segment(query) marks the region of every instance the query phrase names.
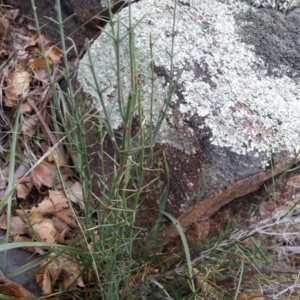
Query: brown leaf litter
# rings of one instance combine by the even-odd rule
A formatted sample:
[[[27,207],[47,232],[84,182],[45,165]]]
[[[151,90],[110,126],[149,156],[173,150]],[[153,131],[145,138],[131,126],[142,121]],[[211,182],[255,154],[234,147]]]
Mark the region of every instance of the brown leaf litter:
[[[49,69],[53,82],[58,79],[61,67],[62,52],[48,39],[20,22],[18,10],[0,5],[0,77],[2,98],[1,106],[5,112],[0,112],[0,127],[4,137],[1,141],[1,159],[3,163],[0,168],[0,200],[5,201],[9,195],[8,184],[9,178],[13,178],[14,191],[11,215],[5,206],[0,212],[0,229],[7,230],[12,242],[46,242],[53,245],[60,244],[68,245],[81,238],[78,232],[77,214],[85,208],[81,184],[75,180],[73,171],[67,167],[69,163],[65,150],[59,146],[59,139],[65,139],[63,132],[53,132],[53,122],[47,111],[48,102],[51,97],[48,73]],[[37,281],[45,294],[50,294],[54,291],[71,289],[80,290],[86,288],[81,275],[82,267],[70,254],[58,255],[53,252],[48,253],[37,247],[23,247],[27,250],[44,256],[46,260],[40,265],[41,270],[37,277]],[[34,298],[35,296],[20,285],[6,278],[0,272],[0,293],[17,298]],[[16,152],[16,165],[14,175],[10,177],[8,164],[10,152],[12,132],[15,123],[18,109],[20,113],[20,133],[18,137]]]

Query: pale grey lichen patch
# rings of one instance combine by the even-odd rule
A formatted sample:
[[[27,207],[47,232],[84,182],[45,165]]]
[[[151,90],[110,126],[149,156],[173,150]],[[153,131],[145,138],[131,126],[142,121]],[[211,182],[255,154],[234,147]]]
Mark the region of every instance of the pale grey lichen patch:
[[[300,5],[300,1],[298,0],[245,0],[254,6],[257,7],[270,8],[285,12],[287,12],[291,10]]]
[[[226,4],[210,0],[190,1],[188,5],[178,3],[174,59],[175,68],[180,69],[184,64],[185,70],[179,82],[183,99],[179,99],[177,92],[172,101],[180,104],[180,110],[187,119],[194,114],[205,118],[203,129],[210,128],[212,145],[230,149],[234,153],[241,154],[254,153],[258,156],[262,153],[279,152],[285,150],[292,152],[299,149],[300,133],[299,111],[300,107],[299,89],[296,82],[283,73],[278,76],[270,76],[262,58],[255,53],[254,46],[242,42],[238,31],[235,15],[249,11],[249,5],[240,1],[228,0]],[[149,37],[151,33],[154,43],[154,60],[156,66],[161,66],[170,72],[168,51],[170,47],[174,1],[170,0],[155,1],[151,0],[144,0],[132,5],[132,17],[136,21],[146,16],[136,30],[136,52],[140,65],[140,72],[143,76],[144,109],[146,117],[149,111],[150,75],[148,64],[149,58]],[[93,64],[98,71],[99,82],[102,88],[109,87],[103,94],[116,127],[119,121],[116,96],[115,61],[113,44],[107,34],[102,34],[92,46],[91,51],[94,56]],[[187,137],[178,143],[178,136],[174,136],[174,127],[168,131],[169,125],[165,123],[159,141],[168,143],[183,149],[182,144],[186,143],[184,150],[192,153],[192,132],[185,133]],[[124,65],[122,76],[124,99],[130,90],[128,69],[129,65],[127,40],[123,40],[121,60]],[[168,81],[163,77],[159,77],[155,82],[154,97],[156,105],[155,111],[157,115],[168,87]],[[86,68],[87,56],[81,62],[79,80],[84,84],[84,89],[92,94],[97,100],[97,96],[86,79],[91,72]],[[128,10],[124,9],[119,16],[124,22],[128,14]],[[95,99],[95,106],[99,104]]]

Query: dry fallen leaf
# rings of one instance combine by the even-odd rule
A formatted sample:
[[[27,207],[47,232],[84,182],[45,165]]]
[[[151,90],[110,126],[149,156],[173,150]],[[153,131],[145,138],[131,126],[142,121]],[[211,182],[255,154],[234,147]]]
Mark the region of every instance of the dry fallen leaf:
[[[7,185],[8,181],[8,176],[9,170],[8,172],[8,167],[5,168],[1,170],[0,171],[0,190],[3,189],[5,189]]]
[[[268,298],[262,294],[258,292],[245,292],[247,293],[243,293],[238,296],[238,300],[268,300]]]
[[[63,262],[62,266],[61,266],[63,270],[62,273],[63,281],[63,285],[64,289],[68,289],[73,286],[83,289],[85,286],[81,275],[80,277],[80,266],[76,263],[72,261],[68,260],[65,259]]]
[[[26,116],[26,117],[22,123],[21,126],[21,130],[22,134],[26,135],[28,137],[32,137],[35,135],[38,122],[38,117],[35,115],[31,115],[33,116]]]
[[[4,43],[0,41],[0,59],[7,59],[11,54],[11,52],[9,48]],[[5,74],[5,72],[4,72],[0,75],[4,76]],[[7,67],[5,70],[6,71],[8,71]]]
[[[53,46],[48,50],[47,54],[48,58],[50,58],[51,61],[55,63],[59,61],[62,57],[63,56],[62,53],[57,47]]]
[[[27,232],[25,225],[26,227],[26,225],[22,219],[18,216],[13,216],[11,217],[10,228],[10,234],[26,234]],[[2,213],[1,217],[0,218],[0,228],[3,229],[7,229],[7,217],[5,213]]]
[[[63,209],[64,208],[68,208],[69,206],[67,198],[60,192],[58,191],[49,190],[49,198],[44,200],[35,207],[32,208],[30,212],[33,213],[38,213],[44,216],[49,214],[53,214]]]
[[[70,207],[66,209],[63,209],[55,213],[55,216],[64,222],[69,226],[72,228],[77,228],[78,226],[77,222],[76,217]]]
[[[59,234],[56,230],[51,219],[47,218],[44,218],[40,213],[34,212],[28,216],[28,227],[32,230],[28,230],[32,235],[32,237],[40,241],[51,243],[56,243],[59,236]]]
[[[49,162],[53,162],[58,166],[60,167],[65,165],[65,161],[64,160],[58,153],[57,149],[55,149],[51,151],[47,157],[47,158]],[[48,146],[48,149],[45,149],[48,151],[50,148],[50,146]]]
[[[7,79],[7,86],[8,86],[5,91],[4,105],[10,107],[15,107],[17,106],[20,99],[19,98],[20,95],[24,95],[26,94],[30,84],[31,77],[29,73],[26,70],[22,69],[17,69],[17,70],[10,74]]]
[[[10,282],[2,285],[0,285],[0,294],[1,294],[12,297],[20,298],[24,299],[23,298],[29,299],[27,298],[35,298],[33,294],[28,291],[19,284],[14,282]]]
[[[53,63],[55,63],[59,62],[62,57],[63,56],[61,51],[56,47],[51,45],[52,43],[48,40],[42,35],[40,35],[38,39],[40,43],[41,41],[44,45],[44,49],[46,50],[46,58],[40,56],[29,60],[28,65],[31,69],[35,70],[36,69],[46,69],[48,63],[48,66],[52,67]],[[25,46],[28,47],[29,45]]]
[[[7,226],[7,219],[6,214],[3,213],[0,217],[0,228],[5,230]]]
[[[45,294],[49,294],[52,293],[53,288],[60,275],[61,271],[61,270],[57,261],[58,260],[54,260],[49,263],[50,259],[40,264],[41,268],[41,269],[39,273],[37,274],[36,279],[37,282]]]
[[[32,239],[28,237],[16,234],[13,234],[9,237],[15,242],[32,242]],[[22,247],[23,249],[33,253],[37,253],[41,255],[44,255],[45,251],[40,248],[34,247]]]
[[[9,22],[6,18],[0,17],[0,38],[7,38],[10,34],[10,26]]]
[[[21,199],[26,199],[32,189],[33,185],[31,182],[23,182],[25,183],[21,183],[16,186],[16,189],[17,197]]]
[[[37,281],[40,286],[45,294],[48,294],[52,292],[53,288],[58,280],[61,279],[63,282],[63,289],[66,290],[67,288],[74,287],[84,288],[85,286],[82,278],[80,275],[80,266],[76,263],[71,260],[67,259],[66,257],[58,256],[54,253],[49,253],[49,259],[42,263],[41,264],[41,270],[37,277]]]
[[[32,109],[30,105],[26,102],[24,103],[22,103],[21,106],[21,113],[24,114],[32,111]]]
[[[32,180],[35,187],[39,190],[42,185],[48,187],[52,187],[53,185],[54,178],[55,174],[55,164],[46,162],[45,160],[35,167],[31,173]]]
[[[30,59],[28,65],[31,69],[35,69],[39,68],[46,69],[46,62],[44,58],[42,57],[37,57],[39,58]],[[48,65],[51,67],[53,63],[52,62],[48,57],[47,59]]]
[[[44,84],[47,85],[49,81],[49,80],[46,69],[42,68],[35,68],[37,69],[32,69],[32,70],[34,74],[34,78],[40,81]]]
[[[52,283],[54,280],[55,279],[51,277],[53,276],[54,278],[55,274],[51,274],[49,270],[50,268],[50,266],[49,266],[41,272],[36,275],[36,280],[39,285],[43,291],[43,292],[45,295],[50,294],[52,293],[52,289],[53,289]],[[54,272],[58,269],[54,268]]]
[[[84,210],[85,206],[84,202],[83,201],[83,196],[82,187],[79,182],[75,182],[70,188],[66,188],[66,191],[68,199],[79,206],[81,210]]]
[[[71,228],[64,222],[58,218],[54,216],[53,215],[52,219],[54,226],[57,231],[57,232],[62,233],[67,236],[71,232]]]
[[[9,9],[7,10],[6,10],[4,15],[8,20],[12,20],[12,21],[16,19],[19,15],[19,9]]]
[[[15,179],[18,180],[19,180],[19,178],[24,176],[30,168],[30,160],[26,158],[22,160],[15,171],[14,176]],[[26,182],[28,182],[31,180],[26,180]],[[24,179],[25,180],[26,176]]]

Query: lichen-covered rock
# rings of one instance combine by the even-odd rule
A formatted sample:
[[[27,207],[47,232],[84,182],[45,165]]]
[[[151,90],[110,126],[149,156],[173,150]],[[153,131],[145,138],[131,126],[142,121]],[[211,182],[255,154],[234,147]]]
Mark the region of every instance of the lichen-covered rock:
[[[285,12],[287,12],[297,7],[299,7],[300,3],[300,1],[298,0],[246,0],[246,1],[255,6],[258,7],[270,8],[279,10]]]
[[[257,9],[245,2],[229,0],[225,3],[209,0],[194,1],[190,0],[177,2],[175,39],[173,65],[177,71],[184,66],[184,71],[178,83],[169,112],[170,117],[163,125],[156,142],[165,149],[171,169],[171,188],[167,210],[177,217],[188,211],[190,212],[180,223],[187,229],[192,223],[207,219],[232,200],[255,190],[266,180],[284,169],[300,149],[300,136],[299,51],[297,35],[300,24],[297,9],[291,10],[285,14],[271,9]],[[171,47],[172,39],[172,22],[175,1],[171,0],[154,1],[150,0],[143,0],[132,5],[131,12],[133,23],[142,20],[135,30],[136,42],[136,53],[143,82],[144,114],[148,114],[149,108],[151,72],[149,62],[150,54],[149,43],[151,34],[154,44],[153,50],[156,76],[154,94],[157,112],[166,93],[170,79],[170,59],[168,51]],[[108,34],[102,34],[91,47],[94,68],[98,71],[98,81],[101,87],[107,89],[102,93],[107,106],[111,111],[111,118],[116,129],[121,123],[117,106],[117,83],[114,69],[115,55],[114,46],[109,36],[110,28],[106,27]],[[94,97],[93,106],[101,110],[100,103],[91,83],[87,56],[81,61],[79,80],[83,85],[83,89]],[[124,39],[121,45],[121,58],[124,68],[121,78],[124,98],[128,97],[130,88],[129,67],[128,40]],[[124,9],[117,17],[125,24],[128,17],[128,9]],[[205,176],[205,184],[201,189],[201,199],[196,198],[202,180]],[[141,222],[149,223],[149,218],[146,211],[142,215]],[[120,32],[127,31],[124,25]]]
[[[299,9],[287,14],[284,14],[275,10],[263,9],[259,9],[244,12],[236,15],[235,19],[237,23],[237,29],[242,41],[254,47],[254,52],[260,56],[263,60],[268,69],[268,74],[278,78],[286,75],[292,78],[298,78],[300,73],[300,49],[299,30],[300,18]]]

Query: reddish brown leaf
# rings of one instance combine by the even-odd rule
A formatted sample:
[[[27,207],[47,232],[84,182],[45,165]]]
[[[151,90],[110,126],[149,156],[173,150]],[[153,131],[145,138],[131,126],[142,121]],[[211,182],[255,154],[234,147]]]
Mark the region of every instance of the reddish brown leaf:
[[[30,59],[28,65],[30,68],[35,69],[39,68],[46,69],[46,62],[44,58],[40,57],[32,59]],[[48,57],[48,65],[51,67],[53,63],[52,62]]]
[[[13,297],[22,298],[31,297],[29,298],[33,299],[33,295],[24,288],[19,284],[13,282],[9,282],[2,285],[0,285],[0,294],[4,294],[4,295]]]
[[[51,61],[55,63],[59,61],[60,61],[61,57],[62,59],[62,54],[60,50],[54,46],[52,46],[47,53],[48,59],[49,57]]]

